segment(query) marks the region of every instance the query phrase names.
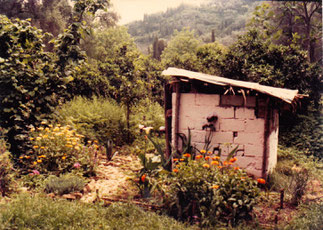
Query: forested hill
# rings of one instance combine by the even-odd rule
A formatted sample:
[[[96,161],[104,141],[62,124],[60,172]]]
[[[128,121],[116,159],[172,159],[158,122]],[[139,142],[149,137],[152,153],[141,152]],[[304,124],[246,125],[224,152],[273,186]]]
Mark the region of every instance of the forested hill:
[[[204,4],[199,7],[187,5],[182,5],[176,8],[169,9],[165,12],[148,15],[145,15],[143,20],[133,22],[127,25],[129,29],[129,33],[135,38],[137,44],[142,50],[146,51],[148,46],[153,43],[154,38],[158,37],[168,40],[172,35],[174,30],[180,30],[185,27],[188,27],[195,30],[196,34],[202,38],[206,42],[211,41],[212,37],[212,29],[214,32],[215,39],[224,44],[227,45],[233,42],[235,36],[244,30],[246,22],[251,15],[256,5],[262,4],[261,2],[253,0],[209,0],[208,3]]]

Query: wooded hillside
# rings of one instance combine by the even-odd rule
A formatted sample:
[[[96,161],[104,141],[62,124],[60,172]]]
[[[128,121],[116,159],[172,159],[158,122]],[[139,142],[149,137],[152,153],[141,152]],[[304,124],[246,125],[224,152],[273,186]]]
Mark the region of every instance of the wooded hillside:
[[[143,51],[147,52],[147,47],[151,44],[155,38],[169,40],[175,29],[176,30],[181,30],[186,27],[194,30],[205,42],[209,42],[215,39],[226,45],[231,44],[235,39],[236,35],[240,34],[244,29],[248,19],[251,15],[256,5],[260,5],[260,1],[250,0],[212,0],[207,3],[199,7],[187,5],[182,5],[176,8],[169,9],[165,12],[148,15],[145,15],[143,20],[128,24],[130,34],[134,37],[137,44]],[[214,35],[211,34],[213,30]]]

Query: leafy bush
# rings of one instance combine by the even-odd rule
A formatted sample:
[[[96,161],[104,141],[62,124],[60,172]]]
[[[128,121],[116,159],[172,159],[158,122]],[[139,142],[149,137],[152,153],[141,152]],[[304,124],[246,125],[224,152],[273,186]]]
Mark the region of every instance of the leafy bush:
[[[153,102],[149,99],[144,99],[139,102],[132,110],[133,115],[131,119],[131,122],[134,128],[137,129],[139,124],[143,125],[147,127],[153,127],[153,130],[158,131],[160,127],[165,125],[164,115],[164,111],[163,107],[158,104],[157,102]]]
[[[184,159],[173,159],[177,162],[176,166],[170,174],[163,178],[163,182],[164,201],[165,207],[169,207],[169,213],[174,216],[182,220],[200,221],[200,226],[208,226],[216,224],[220,222],[230,223],[233,225],[237,224],[239,220],[249,218],[251,210],[256,203],[256,199],[258,195],[259,191],[257,187],[257,182],[248,177],[244,171],[236,167],[230,167],[237,158],[233,158],[229,161],[220,162],[218,157],[214,157],[213,161],[209,162],[209,155],[205,158],[201,155],[197,155],[195,160],[191,160],[190,154],[184,154]]]
[[[294,115],[294,119],[290,119],[290,114],[286,114],[285,116],[282,116],[280,130],[280,143],[288,147],[296,146],[300,150],[301,150],[307,154],[311,154],[321,159],[323,158],[323,137],[322,139],[323,132],[323,128],[322,124],[323,120],[323,115],[321,112],[312,109],[306,114],[300,114]]]
[[[80,133],[92,140],[97,140],[101,143],[105,144],[111,139],[116,145],[120,145],[124,144],[129,132],[126,127],[125,111],[112,100],[108,99],[93,97],[92,99],[88,99],[81,97],[76,97],[71,101],[63,105],[59,109],[57,118],[58,122],[66,125],[70,125],[76,129]]]
[[[50,177],[46,182],[45,187],[45,191],[48,193],[54,193],[58,195],[68,194],[72,192],[78,192],[82,191],[85,185],[85,181],[82,177],[75,175],[68,174],[58,177]]]
[[[31,26],[30,21],[15,19],[10,20],[4,16],[0,15],[0,41],[1,45],[0,50],[0,126],[8,129],[7,137],[10,144],[10,150],[13,156],[17,157],[28,149],[28,125],[38,125],[43,117],[51,113],[57,104],[59,97],[63,95],[64,84],[71,79],[67,76],[62,76],[56,64],[56,56],[50,53],[44,51],[44,42],[45,34],[40,30]]]
[[[85,145],[81,142],[84,136],[76,133],[67,126],[60,127],[60,125],[54,126],[50,125],[47,127],[31,128],[31,135],[30,139],[33,145],[33,151],[27,153],[19,157],[21,165],[24,165],[24,169],[28,172],[35,170],[41,174],[52,174],[57,175],[71,171],[81,169],[85,175],[90,175],[94,173],[95,161],[99,150],[99,146],[95,144],[91,145]]]
[[[9,192],[11,181],[12,183],[13,175],[13,167],[10,158],[10,154],[7,150],[7,146],[5,141],[0,137],[0,193],[3,197],[4,196]]]
[[[104,207],[93,204],[87,204],[75,201],[73,202],[57,199],[53,199],[37,196],[33,197],[21,195],[6,204],[0,203],[0,229],[121,229],[162,229],[160,230],[173,229],[194,229],[167,217],[158,215],[152,212],[145,212],[141,209],[132,205],[116,203],[112,204],[108,207]]]

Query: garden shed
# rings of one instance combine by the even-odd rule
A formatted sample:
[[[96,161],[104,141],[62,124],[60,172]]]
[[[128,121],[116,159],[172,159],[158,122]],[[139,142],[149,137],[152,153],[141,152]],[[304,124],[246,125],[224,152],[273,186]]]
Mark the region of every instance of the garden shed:
[[[167,154],[170,155],[172,145],[177,151],[182,148],[182,142],[178,134],[183,133],[187,136],[190,128],[192,146],[200,150],[204,148],[205,138],[210,134],[210,152],[215,155],[221,148],[221,156],[225,157],[234,148],[238,146],[236,156],[238,160],[237,165],[256,177],[266,177],[276,164],[277,160],[278,133],[279,127],[279,110],[287,107],[294,108],[298,100],[302,95],[298,94],[298,90],[292,90],[261,85],[257,83],[236,80],[195,72],[174,68],[169,68],[163,71],[162,75],[170,77],[168,82],[165,87],[165,93],[166,143],[168,143],[166,149]]]

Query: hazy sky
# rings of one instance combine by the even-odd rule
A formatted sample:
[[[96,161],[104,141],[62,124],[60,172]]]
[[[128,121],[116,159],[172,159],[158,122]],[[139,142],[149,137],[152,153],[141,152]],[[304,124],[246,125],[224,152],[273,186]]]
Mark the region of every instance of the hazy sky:
[[[168,8],[177,7],[182,3],[198,5],[206,0],[111,0],[114,6],[115,11],[122,17],[118,23],[122,25],[135,20],[142,20],[145,13],[146,14],[155,13],[164,11]]]

